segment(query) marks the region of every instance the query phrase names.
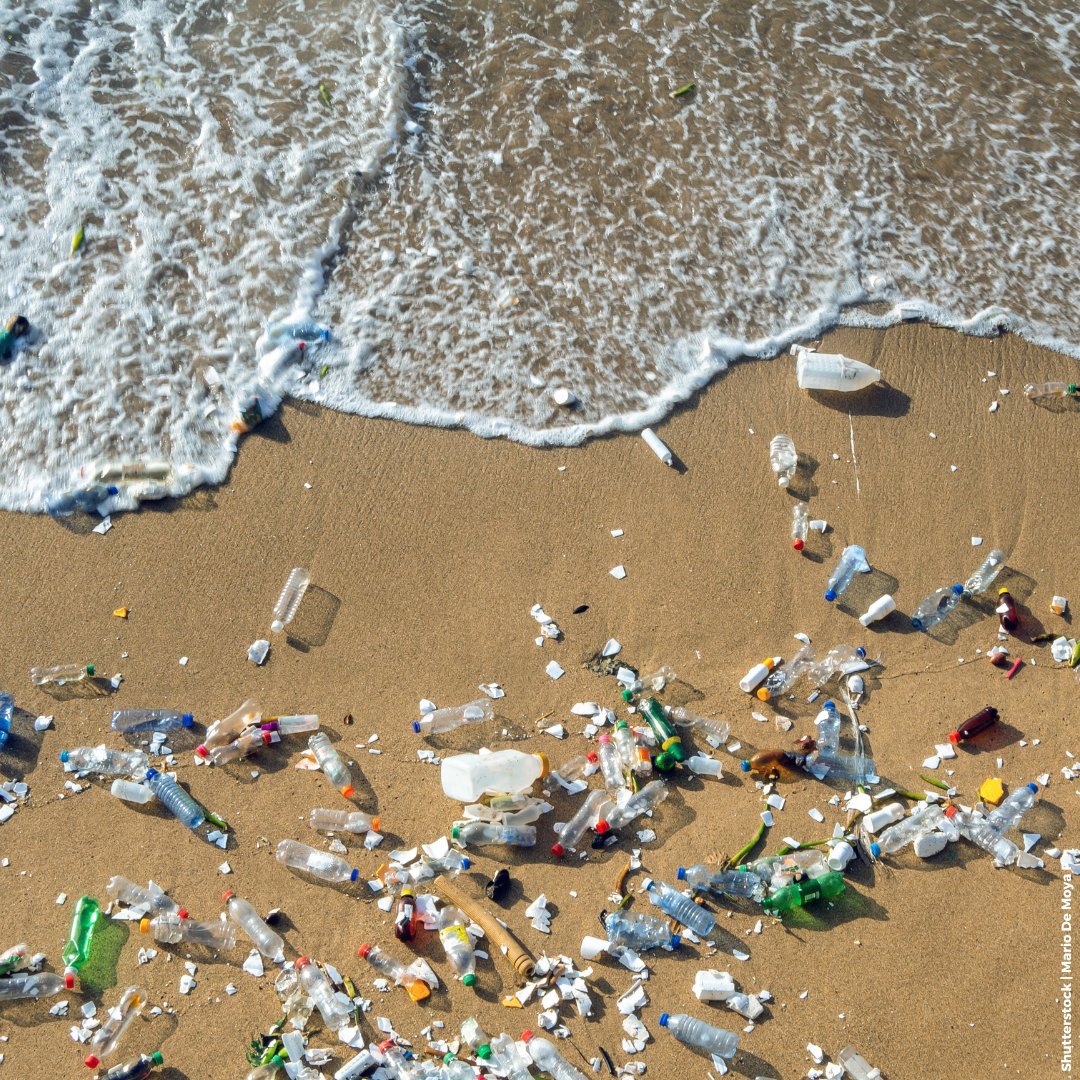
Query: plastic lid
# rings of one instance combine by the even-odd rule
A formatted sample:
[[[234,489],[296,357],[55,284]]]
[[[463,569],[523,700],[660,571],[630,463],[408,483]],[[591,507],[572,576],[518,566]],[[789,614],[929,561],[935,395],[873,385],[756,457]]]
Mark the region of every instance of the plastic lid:
[[[564,857],[566,853],[565,848],[559,843],[554,843],[551,848],[552,853],[558,858]]]
[[[686,880],[686,868],[680,866],[677,870],[677,880]]]
[[[647,877],[642,880],[641,885],[646,891],[650,890],[654,883],[654,881],[651,877]]]
[[[359,869],[353,868],[351,872],[350,879],[351,882],[356,882],[359,877]]]
[[[448,1064],[453,1061],[457,1060],[457,1056],[452,1052],[447,1052],[442,1059],[443,1064]]]
[[[797,539],[793,542],[792,546],[794,550],[799,551],[803,550],[805,543],[803,539]]]
[[[867,654],[865,647],[861,646],[856,648],[857,655],[861,658],[865,658]],[[962,586],[960,586],[960,587],[962,591]]]
[[[412,728],[413,732],[419,734],[421,731],[421,727],[419,721],[412,721]]]
[[[630,688],[626,688],[621,692],[621,696],[624,701],[628,703],[632,701],[633,697],[633,692]]]
[[[489,1060],[492,1056],[493,1052],[489,1044],[486,1043],[476,1049],[476,1055],[481,1060]]]
[[[193,714],[186,713],[181,715],[181,725],[186,728],[191,728],[194,724],[194,719]]]
[[[825,702],[823,706],[824,709],[828,709],[834,711],[836,710],[836,705],[834,701],[830,699]]]
[[[880,846],[877,842],[873,842],[870,846],[870,850],[873,857],[878,858],[881,854],[881,850]]]
[[[766,687],[762,686],[756,690],[755,695],[760,701],[766,702],[770,699],[771,695],[770,691]]]
[[[227,890],[222,896],[222,902],[225,903],[231,898],[236,895],[234,890]]]
[[[963,593],[964,589],[962,584],[957,583],[953,585],[951,590],[955,595],[959,595]]]
[[[459,826],[454,826],[451,830],[451,839],[455,840],[459,839],[459,835],[461,830]]]
[[[145,776],[146,779],[153,779],[159,775],[159,771],[153,768],[149,768],[146,773]]]
[[[1026,786],[1033,794],[1037,794],[1039,789],[1037,785],[1033,782],[1029,782]]]
[[[665,751],[654,757],[654,765],[659,771],[664,772],[672,770],[677,763],[678,758],[671,753]]]
[[[678,948],[681,944],[681,935],[677,934],[673,934],[670,943],[673,948]]]
[[[388,1039],[378,1044],[378,1048],[380,1052],[385,1053],[388,1049],[393,1047],[394,1045],[393,1039]]]
[[[464,870],[470,868],[472,864],[471,860],[467,856],[462,858],[462,862],[461,867]]]
[[[187,909],[182,908],[177,911],[177,917],[181,919],[189,919],[189,913]]]
[[[948,737],[950,743],[954,745],[959,744],[961,740],[961,736],[958,730],[950,733]]]
[[[139,923],[139,931],[144,934],[149,933],[150,929],[150,919],[147,917],[143,917]]]
[[[998,591],[998,595],[1000,596],[1009,594],[1009,590],[1006,588],[1000,588]]]
[[[100,1063],[100,1059],[94,1054],[89,1054],[84,1060],[85,1065],[92,1070],[97,1068]]]
[[[598,754],[594,751],[590,751],[585,755],[590,764],[594,764],[598,762]]]
[[[742,772],[746,773],[750,772],[751,768],[751,764],[749,760],[744,760],[739,762],[739,767]]]
[[[826,591],[826,592],[824,597],[826,601],[831,602],[835,601],[837,595],[834,589],[830,589]]]
[[[542,766],[542,770],[540,778],[544,778],[548,776],[551,771],[549,759],[545,753],[538,753],[534,755],[541,760]]]
[[[955,805],[950,805],[945,808],[944,812],[945,816],[951,820],[957,813],[957,809]]]
[[[207,747],[203,744],[196,747],[194,753],[198,756],[203,758],[207,757],[209,752]]]
[[[88,663],[85,668],[87,675],[93,677],[95,673],[95,665],[92,663]]]
[[[340,789],[340,793],[346,798],[351,798],[355,791],[354,786],[350,784]]]
[[[378,816],[372,818],[372,830],[378,830],[380,826],[381,820]]]
[[[600,836],[603,836],[610,831],[611,827],[607,820],[600,819],[594,827],[595,832]]]
[[[462,981],[463,985],[470,987],[476,984],[476,976],[474,973],[470,973],[463,976]]]
[[[66,750],[60,752],[59,758],[62,763],[66,763],[69,759],[69,752]]]
[[[534,1037],[534,1032],[530,1029],[526,1029],[528,1030],[523,1031],[521,1037],[521,1041],[527,1043]]]
[[[298,958],[295,963],[295,968],[299,969],[311,963],[310,958],[305,955]]]
[[[623,720],[619,720],[615,725],[615,730],[619,730],[621,728],[629,729],[629,725],[627,721]]]
[[[362,958],[367,958],[371,950],[372,946],[369,944],[362,944],[358,950],[358,955]]]
[[[74,969],[66,968],[64,975],[65,987],[70,990],[74,988],[74,978],[75,974]]]
[[[599,735],[598,740],[599,745],[605,745],[611,743],[612,739],[611,735],[606,732],[604,732]]]
[[[659,1022],[660,1026],[666,1027],[668,1026],[669,1014],[665,1012],[660,1015]]]
[[[154,1064],[160,1066],[163,1062],[163,1056],[160,1051],[154,1051],[150,1056]]]

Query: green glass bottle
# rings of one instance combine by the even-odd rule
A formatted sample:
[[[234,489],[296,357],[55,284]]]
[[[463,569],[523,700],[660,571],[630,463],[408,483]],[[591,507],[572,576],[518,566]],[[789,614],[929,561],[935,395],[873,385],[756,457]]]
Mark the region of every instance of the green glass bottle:
[[[65,964],[65,983],[70,990],[74,985],[74,977],[84,965],[89,957],[92,940],[100,915],[100,905],[96,899],[88,896],[82,896],[78,901],[74,910],[70,933],[62,952],[62,958]]]
[[[820,877],[805,879],[783,887],[762,901],[762,909],[769,913],[773,914],[811,903],[820,899],[831,899],[844,891],[846,887],[842,876],[836,872],[830,872]]]
[[[666,715],[660,702],[654,697],[650,696],[639,703],[639,712],[644,716],[660,746],[660,752],[653,761],[657,769],[662,772],[670,771],[676,764],[684,761],[686,756],[684,747],[675,727]],[[632,692],[628,689],[623,691],[623,699],[629,703],[632,699]]]

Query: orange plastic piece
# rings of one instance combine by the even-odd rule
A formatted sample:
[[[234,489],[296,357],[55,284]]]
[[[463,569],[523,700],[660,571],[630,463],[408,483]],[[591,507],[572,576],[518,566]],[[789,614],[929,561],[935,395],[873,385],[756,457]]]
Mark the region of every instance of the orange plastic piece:
[[[128,615],[128,609],[124,607],[113,610],[113,615],[118,618],[123,619],[127,619]]]

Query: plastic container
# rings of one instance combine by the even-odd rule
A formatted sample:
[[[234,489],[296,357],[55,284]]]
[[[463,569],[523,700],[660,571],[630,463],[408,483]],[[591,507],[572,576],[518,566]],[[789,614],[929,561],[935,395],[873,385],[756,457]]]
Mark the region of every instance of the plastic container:
[[[16,972],[0,979],[0,1001],[6,1001],[24,999],[39,999],[53,996],[66,988],[65,978],[53,972],[42,972],[36,973]]]
[[[938,589],[920,603],[913,614],[911,621],[912,627],[918,630],[927,631],[941,622],[954,610],[963,594],[964,586],[960,583]]]
[[[501,1034],[491,1040],[490,1045],[493,1060],[507,1080],[532,1080],[532,1075],[529,1069],[529,1058],[523,1045],[518,1043],[506,1034]]]
[[[194,724],[194,719],[191,713],[180,713],[173,710],[151,709],[129,709],[113,711],[111,726],[115,731],[131,735],[146,732],[158,732],[169,733],[186,728],[190,729]]]
[[[124,1034],[129,1025],[142,1011],[148,998],[145,990],[137,986],[130,986],[123,993],[117,1005],[108,1010],[100,1027],[95,1030],[88,1044],[89,1053],[84,1062],[88,1068],[96,1069],[100,1063],[113,1055],[117,1050]]]
[[[887,826],[900,821],[904,818],[906,812],[904,806],[898,802],[892,802],[876,811],[865,815],[862,820],[862,824],[865,830],[871,833],[876,833]]]
[[[844,1068],[846,1077],[850,1080],[881,1080],[881,1073],[879,1069],[871,1067],[868,1062],[849,1045],[841,1049],[836,1056],[836,1062]]]
[[[557,858],[563,858],[568,851],[576,851],[578,843],[588,830],[596,823],[601,807],[608,798],[607,793],[602,790],[595,790],[590,792],[577,811],[558,833],[559,840],[552,846],[551,851]]]
[[[954,745],[958,745],[974,737],[997,723],[999,716],[997,709],[990,705],[988,705],[962,724],[959,728],[950,733],[948,737],[950,742]]]
[[[237,925],[252,942],[263,956],[280,963],[284,960],[284,940],[266,924],[253,905],[230,890],[223,894],[222,900],[229,918]]]
[[[67,772],[78,772],[91,771],[98,774],[128,776],[142,775],[147,768],[149,760],[146,754],[139,750],[121,751],[109,749],[103,744],[96,747],[76,747],[69,750],[61,751],[59,757]]]
[[[625,788],[625,778],[622,759],[611,735],[604,731],[598,737],[598,754],[600,769],[606,789],[613,796]]]
[[[946,817],[941,808],[935,803],[928,802],[921,805],[913,814],[884,830],[869,847],[874,858],[894,853],[908,844],[934,832],[943,832],[951,841],[959,837],[959,828]]]
[[[712,932],[716,923],[716,916],[665,882],[659,882],[647,877],[642,884],[650,903],[661,910],[700,937],[705,938]]]
[[[427,998],[431,994],[428,985],[408,968],[376,946],[364,944],[358,951],[358,955],[368,961],[377,971],[405,988],[413,1001],[418,1002]]]
[[[666,921],[646,913],[628,913],[621,911],[613,911],[604,916],[603,921],[609,943],[614,946],[629,948],[637,952],[645,951],[654,948],[662,948],[669,951],[679,947],[681,940],[680,935],[672,933]]]
[[[778,666],[769,672],[763,683],[756,688],[755,695],[760,701],[768,701],[784,694],[793,686],[800,677],[815,668],[813,646],[805,645],[800,648],[791,661]]]
[[[546,775],[549,770],[546,757],[541,754],[533,754],[510,749],[486,754],[467,753],[444,758],[441,767],[441,781],[444,793],[449,797],[463,803],[473,803],[486,794],[517,793],[528,791],[536,781]]]
[[[776,436],[771,440],[769,454],[770,465],[777,478],[780,487],[788,487],[797,469],[798,457],[793,441],[788,435],[781,434]]]
[[[154,800],[155,796],[151,789],[144,784],[118,778],[111,783],[110,793],[116,798],[139,805],[144,805]]]
[[[183,824],[190,829],[198,828],[206,818],[205,810],[173,779],[150,768],[146,773],[146,782],[162,804]]]
[[[986,591],[998,575],[1005,565],[1006,556],[1004,552],[995,548],[964,583],[964,593],[970,595],[977,595]]]
[[[864,549],[856,544],[845,547],[833,572],[828,579],[825,595],[826,602],[835,602],[847,589],[856,573],[866,573],[871,570]]]
[[[476,984],[475,965],[475,957],[472,944],[465,926],[465,920],[460,910],[449,905],[442,908],[438,917],[438,935],[449,962],[455,973],[465,986],[472,986]]]
[[[667,772],[686,759],[685,749],[675,727],[669,719],[659,701],[652,695],[639,702],[639,714],[644,717],[660,748],[654,760],[655,767],[662,772]],[[631,694],[630,690],[623,690],[623,699],[629,701]]]
[[[310,736],[308,745],[325,776],[341,795],[350,799],[355,791],[349,769],[332,745],[326,733],[319,731]]]
[[[1024,385],[1024,393],[1030,400],[1075,397],[1080,393],[1080,388],[1079,384],[1054,381],[1050,381],[1041,383]]]
[[[470,724],[482,723],[494,719],[494,708],[491,698],[485,697],[463,705],[450,708],[437,709],[411,724],[415,733],[427,736],[442,734]]]
[[[351,1004],[341,1000],[335,992],[329,980],[319,967],[304,955],[296,960],[296,971],[302,988],[318,1009],[327,1028],[335,1032],[352,1021],[353,1011]]]
[[[670,467],[674,467],[674,458],[671,451],[655,433],[651,428],[645,427],[641,433],[643,439],[649,447],[664,464]]]
[[[839,873],[831,871],[821,876],[807,878],[784,886],[762,901],[762,909],[771,914],[798,907],[823,899],[828,900],[842,893],[846,887],[842,877]]]
[[[622,805],[618,805],[597,821],[595,831],[600,835],[623,827],[638,817],[660,805],[668,797],[670,790],[663,780],[653,780],[630,797]]]
[[[112,900],[118,900],[132,907],[140,907],[153,912],[178,912],[181,907],[157,886],[145,888],[136,884],[121,876],[112,876],[106,886],[106,896]]]
[[[866,612],[859,617],[860,624],[866,627],[885,618],[896,609],[896,601],[891,595],[885,594],[870,604]]]
[[[599,756],[595,751],[591,751],[586,754],[576,756],[563,764],[555,771],[551,772],[545,781],[544,788],[545,792],[553,791],[560,782],[565,786],[592,775],[597,769],[599,764]]]
[[[1024,813],[1034,806],[1039,789],[1035,783],[1028,783],[1023,787],[1013,792],[1004,799],[999,806],[990,812],[987,819],[990,825],[996,830],[1003,835],[1018,825]]]
[[[683,1014],[669,1014],[665,1012],[660,1015],[659,1022],[660,1026],[667,1028],[680,1042],[727,1060],[733,1058],[738,1047],[738,1035],[734,1033]]]
[[[100,1080],[144,1080],[149,1077],[155,1068],[163,1063],[163,1055],[156,1051],[150,1055],[142,1054],[136,1061],[115,1065]]]
[[[160,912],[152,918],[143,918],[139,924],[140,933],[150,934],[159,942],[167,944],[189,943],[218,951],[232,949],[236,942],[236,927],[227,921],[203,922],[188,918],[186,912],[182,909],[178,912]]]
[[[268,719],[277,723],[278,731],[282,737],[319,730],[320,723],[318,714],[296,714],[292,715],[268,717]]]
[[[864,363],[839,354],[826,354],[802,348],[796,362],[796,376],[799,389],[850,392],[861,390],[879,381],[881,377],[880,371]]]
[[[544,1039],[536,1037],[531,1031],[526,1031],[522,1037],[533,1063],[554,1080],[587,1080],[586,1076],[563,1057],[552,1043]]]
[[[280,737],[276,730],[269,730],[264,726],[247,730],[230,743],[210,749],[208,759],[211,764],[219,766],[241,759],[256,752],[264,747],[280,741]]]
[[[69,684],[82,682],[95,676],[95,666],[91,663],[86,665],[72,664],[66,664],[47,667],[33,667],[30,671],[30,678],[33,685],[40,687],[47,687],[51,686],[62,687]]]
[[[792,523],[791,532],[793,550],[802,551],[808,534],[808,509],[806,503],[798,502],[792,507]]]
[[[748,897],[760,901],[765,895],[764,886],[756,877],[737,870],[724,870],[700,864],[688,868],[678,867],[677,880],[687,882],[696,889],[708,890],[716,893]]]
[[[720,743],[726,742],[730,734],[730,724],[718,718],[712,718],[702,717],[692,713],[683,706],[664,707],[666,714],[677,726],[691,728],[715,739]]]
[[[253,700],[248,699],[237,709],[226,717],[211,724],[207,730],[203,744],[196,748],[195,753],[203,758],[208,757],[210,749],[228,744],[249,728],[259,725],[261,718],[261,711]]]
[[[93,939],[100,917],[100,903],[94,898],[84,895],[77,902],[73,911],[72,922],[68,937],[61,954],[65,967],[64,974],[65,984],[69,990],[74,987],[74,977],[86,962],[89,957]]]
[[[782,662],[782,657],[766,657],[763,661],[753,666],[739,682],[739,688],[746,693],[752,693],[758,685],[762,683],[776,666]]]
[[[310,574],[306,568],[294,568],[289,574],[272,612],[271,630],[275,633],[280,633],[292,621],[310,583]]]
[[[1020,853],[1018,846],[993,828],[984,816],[973,810],[969,812],[960,811],[954,806],[950,806],[944,812],[947,818],[955,823],[964,837],[992,855],[996,866],[1003,867],[1015,863]]]
[[[309,846],[290,839],[282,839],[277,846],[275,856],[278,861],[291,868],[303,871],[324,881],[334,883],[355,882],[359,877],[359,870],[351,867],[342,859],[331,853],[317,850]]]
[[[379,829],[381,823],[379,817],[374,817],[359,811],[343,811],[318,808],[311,810],[309,824],[313,830],[324,832],[344,832],[359,834]]]
[[[530,847],[536,844],[536,828],[530,825],[510,826],[493,823],[474,821],[455,824],[451,830],[451,839],[463,846],[513,846]]]

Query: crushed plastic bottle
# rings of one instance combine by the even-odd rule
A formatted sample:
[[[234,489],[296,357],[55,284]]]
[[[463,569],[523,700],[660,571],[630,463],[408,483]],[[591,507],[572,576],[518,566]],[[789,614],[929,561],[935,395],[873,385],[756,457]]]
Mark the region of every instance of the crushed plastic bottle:
[[[506,1034],[501,1034],[490,1041],[491,1057],[507,1080],[532,1080],[532,1075],[529,1069],[530,1060],[526,1053],[523,1045],[518,1043]]]
[[[609,797],[604,790],[593,790],[586,798],[577,811],[558,833],[558,841],[552,845],[551,851],[557,858],[563,858],[567,852],[576,851],[578,843],[585,834],[597,821],[601,807]]]
[[[471,1065],[459,1059],[453,1053],[449,1052],[442,1058],[442,1066],[439,1071],[438,1076],[439,1080],[476,1080],[476,1072]]]
[[[1013,792],[1004,799],[999,806],[990,812],[987,819],[990,826],[1003,835],[1019,825],[1021,818],[1035,803],[1039,788],[1035,783],[1030,783]]]
[[[530,847],[536,844],[536,828],[530,825],[509,826],[493,823],[474,821],[456,823],[451,830],[451,839],[463,846],[484,846],[493,845]]]
[[[816,690],[820,690],[836,673],[847,674],[868,669],[872,661],[867,660],[867,652],[863,646],[855,647],[845,644],[834,647],[820,660],[811,665],[806,672],[807,681]]]
[[[996,867],[1002,867],[1014,864],[1021,853],[1017,845],[994,829],[983,815],[974,810],[968,812],[960,811],[956,806],[949,806],[945,811],[945,815],[957,824],[962,835],[967,839],[992,855]]]
[[[807,877],[783,887],[762,901],[762,909],[771,914],[802,906],[820,899],[831,899],[843,892],[846,887],[841,874],[832,871],[817,877]]]
[[[792,523],[791,532],[793,549],[797,551],[803,551],[808,533],[808,525],[809,521],[807,504],[802,502],[796,502],[792,509]]]
[[[1080,395],[1080,386],[1075,383],[1068,383],[1057,381],[1049,381],[1036,384],[1027,384],[1024,388],[1025,395],[1031,400],[1074,398]]]
[[[280,963],[284,960],[284,940],[269,927],[252,904],[230,890],[223,894],[222,900],[229,918],[239,927],[264,957]]]
[[[551,772],[545,780],[544,787],[545,794],[550,794],[559,785],[568,786],[591,775],[598,769],[599,761],[598,753],[591,751],[586,754],[576,756],[563,764],[556,770]]]
[[[798,458],[793,441],[788,435],[781,434],[776,436],[771,440],[769,454],[770,466],[776,476],[780,487],[788,487],[797,470]]]
[[[845,1071],[844,1075],[851,1080],[881,1080],[881,1073],[879,1069],[871,1067],[868,1062],[849,1045],[841,1049],[836,1056],[836,1061]]]
[[[155,709],[127,709],[113,711],[111,726],[113,730],[130,735],[152,732],[170,733],[185,728],[191,728],[195,722],[191,713],[180,713],[173,710]]]
[[[412,729],[416,733],[428,736],[442,734],[470,724],[482,723],[494,719],[494,708],[491,698],[485,697],[464,705],[436,710],[424,716],[418,721],[412,722]]]
[[[258,726],[261,720],[261,711],[254,701],[249,699],[228,716],[211,724],[207,730],[203,743],[195,749],[195,754],[207,758],[211,749],[228,744],[249,728]]]
[[[658,908],[700,937],[705,938],[711,933],[716,923],[716,916],[665,882],[659,882],[647,877],[641,884],[651,904]]]
[[[0,980],[0,1001],[27,999],[39,999],[53,996],[66,988],[66,983],[64,978],[52,972],[29,973],[25,972],[15,972]]]
[[[69,990],[74,987],[74,977],[88,960],[94,935],[100,919],[100,904],[94,897],[83,896],[77,902],[73,911],[72,921],[69,935],[61,954],[65,967],[64,972],[65,984]]]
[[[664,707],[666,714],[677,726],[691,728],[717,740],[721,744],[726,742],[730,734],[730,724],[717,718],[710,718],[699,716],[689,711],[683,706]]]
[[[996,724],[999,719],[998,709],[988,704],[981,710],[948,735],[949,742],[955,746],[965,742]]]
[[[379,817],[374,817],[360,811],[350,811],[315,808],[310,812],[309,825],[313,830],[324,832],[344,832],[359,834],[379,829],[381,822]]]
[[[956,840],[959,836],[959,829],[946,815],[936,803],[927,802],[921,805],[912,815],[884,830],[870,846],[871,853],[875,858],[897,852],[910,843],[914,843],[920,837],[935,832],[941,832],[951,840]]]
[[[165,894],[158,886],[142,887],[121,876],[113,876],[108,882],[105,889],[107,897],[112,900],[118,900],[132,907],[138,907],[156,913],[164,912],[175,913],[181,910],[179,905]]]
[[[358,949],[358,955],[368,961],[380,973],[406,989],[411,999],[416,1003],[425,999],[430,995],[430,986],[409,967],[402,964],[378,947],[365,944]]]
[[[543,754],[535,754],[509,749],[486,754],[467,753],[444,758],[441,765],[441,781],[444,793],[449,797],[463,803],[473,803],[486,794],[520,793],[528,791],[536,780],[543,778],[549,771],[547,759]]]
[[[277,846],[275,856],[278,861],[291,868],[301,870],[325,881],[333,883],[356,882],[359,877],[359,870],[351,867],[342,859],[328,852],[319,851],[309,846],[290,839],[282,839]]]
[[[174,779],[153,769],[148,769],[145,775],[146,782],[160,802],[183,824],[190,829],[198,828],[206,818],[206,812],[195,799],[190,796]]]
[[[917,630],[927,631],[942,622],[956,607],[964,592],[964,586],[958,583],[951,586],[940,588],[920,602],[911,619],[911,626]]]
[[[862,547],[857,545],[850,545],[845,547],[833,572],[828,579],[825,595],[826,602],[835,602],[847,589],[856,573],[868,573],[871,569],[866,557],[866,553]]]
[[[100,1027],[95,1030],[88,1044],[89,1054],[84,1062],[88,1068],[96,1069],[100,1063],[113,1055],[118,1049],[123,1036],[129,1025],[142,1011],[146,1003],[147,997],[145,990],[137,986],[130,986],[123,993],[117,1005],[110,1009]]]
[[[791,661],[775,668],[767,675],[764,681],[755,691],[755,696],[762,701],[768,701],[781,696],[789,691],[803,675],[815,668],[815,654],[811,645],[805,645],[800,648]]]
[[[699,864],[688,868],[679,867],[677,871],[677,879],[688,883],[696,889],[712,891],[716,893],[748,897],[760,901],[765,895],[764,885],[756,876],[737,870],[724,870]]]
[[[151,918],[143,918],[139,924],[140,933],[152,935],[158,942],[166,944],[188,943],[219,951],[232,949],[236,942],[236,926],[224,919],[213,922],[204,922],[188,918],[186,912],[182,909],[178,912],[160,912]]]
[[[325,776],[336,789],[346,798],[351,798],[355,792],[350,772],[347,766],[334,748],[325,732],[320,731],[310,736],[308,745]]]
[[[587,1080],[584,1074],[565,1059],[551,1042],[535,1036],[532,1031],[527,1031],[522,1034],[522,1039],[534,1064],[554,1080]]]
[[[305,955],[297,959],[295,967],[302,988],[314,1003],[328,1029],[336,1032],[352,1020],[353,1011],[350,1003],[339,998],[329,980],[319,967]]]
[[[665,920],[645,913],[628,913],[621,911],[613,911],[605,915],[602,920],[609,941],[612,945],[631,949],[637,952],[645,951],[653,948],[662,948],[669,951],[679,947],[682,938],[677,934],[673,934]]]
[[[995,548],[964,583],[964,591],[966,595],[977,595],[985,592],[996,578],[1005,565],[1006,556],[1004,552]]]
[[[289,574],[285,584],[272,610],[271,631],[279,634],[293,619],[310,583],[310,574],[306,568],[294,568]]]
[[[796,364],[796,376],[799,389],[844,392],[858,391],[881,380],[881,372],[871,366],[840,354],[823,354],[811,349],[799,348]]]
[[[280,741],[280,737],[276,730],[265,725],[247,730],[230,743],[210,749],[208,759],[212,765],[221,766],[248,756],[267,746]]]
[[[104,744],[94,747],[78,747],[60,752],[59,759],[64,764],[66,772],[79,772],[90,771],[105,775],[135,776],[144,774],[149,762],[146,754],[140,750],[121,751],[109,749]]]
[[[602,732],[598,739],[598,756],[600,769],[607,791],[613,796],[625,788],[625,779],[622,760],[612,736],[606,732]]]
[[[613,830],[620,829],[638,817],[659,806],[670,794],[669,786],[662,780],[654,780],[629,797],[620,805],[616,804],[615,808],[607,812],[606,816],[599,819],[595,826],[596,833],[601,836]]]
[[[144,1054],[134,1061],[116,1065],[102,1076],[100,1080],[144,1080],[149,1077],[155,1068],[163,1064],[164,1057],[160,1052],[156,1051],[149,1055]]]
[[[447,904],[438,914],[438,935],[449,962],[455,973],[465,986],[472,986],[476,984],[475,965],[475,957],[472,943],[465,926],[465,920],[460,910]]]
[[[61,687],[74,683],[80,683],[95,677],[95,665],[91,663],[86,665],[72,664],[65,664],[48,667],[33,667],[30,671],[30,678],[33,685],[40,687],[47,687],[52,686]]]
[[[382,1069],[384,1073],[388,1072],[392,1080],[423,1080],[427,1075],[418,1065],[414,1064],[411,1053],[403,1050],[394,1045],[393,1040],[388,1039],[379,1044],[378,1048],[382,1058]]]
[[[738,1046],[738,1035],[684,1014],[669,1014],[665,1012],[659,1018],[660,1026],[667,1028],[680,1042],[724,1059],[729,1060],[734,1057]]]

